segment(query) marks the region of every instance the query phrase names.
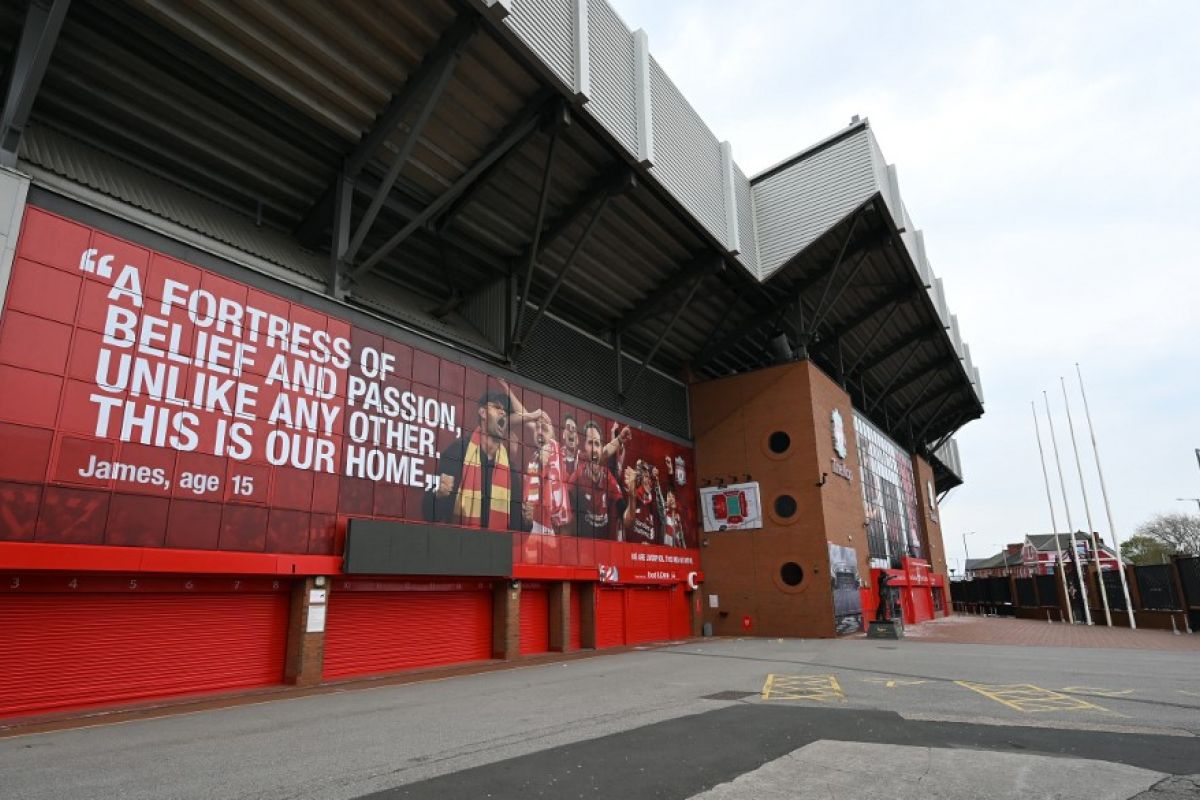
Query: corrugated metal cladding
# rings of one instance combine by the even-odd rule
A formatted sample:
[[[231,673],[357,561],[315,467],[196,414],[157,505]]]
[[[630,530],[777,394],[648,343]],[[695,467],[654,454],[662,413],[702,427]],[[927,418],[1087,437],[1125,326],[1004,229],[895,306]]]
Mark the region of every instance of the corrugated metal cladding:
[[[726,224],[722,189],[720,144],[655,59],[650,58],[650,71],[655,157],[652,173],[666,186],[718,241],[726,242]]]
[[[816,153],[754,183],[752,189],[757,218],[759,241],[759,280],[765,280],[788,261],[878,191],[867,130],[862,128]]]
[[[482,334],[454,313],[438,321],[427,312],[432,301],[423,301],[400,286],[377,274],[370,274],[354,287],[349,299],[362,307],[374,310],[387,317],[446,340],[461,343],[480,350],[490,350],[494,347]]]
[[[504,20],[551,69],[568,87],[574,87],[574,55],[573,14],[574,0],[513,0],[511,14]]]
[[[745,174],[736,164],[733,164],[735,196],[737,211],[738,230],[741,248],[737,259],[753,274],[758,274],[758,240],[755,222],[750,183]]]
[[[623,407],[619,402],[614,382],[615,370],[615,353],[613,349],[547,315],[523,347],[517,367],[518,372],[555,389],[606,409],[621,413],[683,438],[691,437],[686,387],[652,370],[647,370],[632,388]],[[624,361],[624,374],[627,382],[640,365],[626,357]]]
[[[503,347],[506,322],[504,312],[507,288],[504,281],[496,281],[470,297],[461,309],[462,316],[498,350]]]
[[[590,0],[587,5],[590,47],[589,52],[592,91],[589,102],[583,107],[596,117],[618,140],[627,151],[637,155],[637,118],[635,106],[634,69],[634,38],[611,7],[603,0]]]
[[[32,125],[22,137],[20,155],[22,159],[68,181],[85,186],[99,193],[170,221],[312,280],[324,281],[327,270],[327,257],[303,249],[287,233],[257,224],[227,207],[103,152],[74,138],[43,125]]]

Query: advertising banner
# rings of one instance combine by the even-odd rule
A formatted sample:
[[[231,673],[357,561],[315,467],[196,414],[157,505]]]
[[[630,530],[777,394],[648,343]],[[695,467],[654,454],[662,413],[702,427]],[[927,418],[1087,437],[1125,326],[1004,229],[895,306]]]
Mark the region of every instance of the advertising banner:
[[[300,553],[337,553],[347,517],[408,520],[645,546],[645,556],[696,547],[695,497],[685,479],[693,461],[690,449],[275,295],[32,207],[26,212],[0,330],[0,540]],[[594,566],[594,551],[562,546],[552,562]]]
[[[757,529],[762,527],[762,512],[758,482],[750,482],[717,487],[705,487],[700,489],[704,528],[705,532],[715,532],[733,530]]]
[[[861,584],[856,549],[828,542],[835,628],[836,635],[844,635],[863,631],[863,613],[860,589]]]

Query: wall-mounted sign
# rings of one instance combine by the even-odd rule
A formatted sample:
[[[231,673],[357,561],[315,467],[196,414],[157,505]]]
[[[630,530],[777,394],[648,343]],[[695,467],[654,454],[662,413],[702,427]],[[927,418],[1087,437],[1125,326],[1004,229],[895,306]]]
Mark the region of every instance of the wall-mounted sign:
[[[618,566],[612,565],[600,564],[598,567],[598,577],[600,583],[617,583],[620,578]]]
[[[306,633],[320,633],[325,631],[327,605],[314,605],[309,607],[306,623]]]
[[[474,365],[439,356],[322,311],[30,206],[26,210],[0,324],[0,396],[0,540],[140,547],[331,555],[341,547],[348,518],[434,524],[528,534],[516,556],[530,562],[594,568],[599,561],[621,564],[633,547],[696,548],[698,530],[691,449],[525,385],[509,384]],[[571,535],[605,544],[604,551],[559,543]]]
[[[853,474],[849,467],[848,468],[844,462],[837,459],[831,459],[831,471],[836,475],[848,481],[853,481]]]
[[[861,584],[856,549],[828,542],[830,566],[830,576],[834,610],[835,634],[842,635],[860,632],[863,627],[863,615],[860,588]]]
[[[848,453],[844,422],[843,418],[839,410],[835,408],[831,413],[831,424],[833,447],[835,452],[840,459],[845,459]]]
[[[707,487],[700,490],[702,507],[704,530],[710,532],[733,530],[758,529],[762,527],[762,512],[758,482],[750,482],[730,485],[723,487]]]

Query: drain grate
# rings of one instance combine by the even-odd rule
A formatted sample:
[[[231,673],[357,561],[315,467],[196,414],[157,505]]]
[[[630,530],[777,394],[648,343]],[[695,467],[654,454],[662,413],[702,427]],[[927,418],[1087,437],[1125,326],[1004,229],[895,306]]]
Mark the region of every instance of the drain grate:
[[[741,700],[749,697],[758,696],[760,693],[756,691],[749,691],[751,692],[728,690],[704,696],[699,699],[719,700],[728,701]]]

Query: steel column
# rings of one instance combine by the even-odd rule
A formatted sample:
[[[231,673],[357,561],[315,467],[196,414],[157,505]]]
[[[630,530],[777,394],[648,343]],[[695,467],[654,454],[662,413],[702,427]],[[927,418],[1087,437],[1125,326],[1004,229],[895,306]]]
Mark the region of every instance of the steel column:
[[[27,9],[20,36],[12,55],[8,71],[9,79],[3,106],[0,110],[0,164],[11,167],[17,163],[19,144],[57,41],[71,0],[32,0]]]

